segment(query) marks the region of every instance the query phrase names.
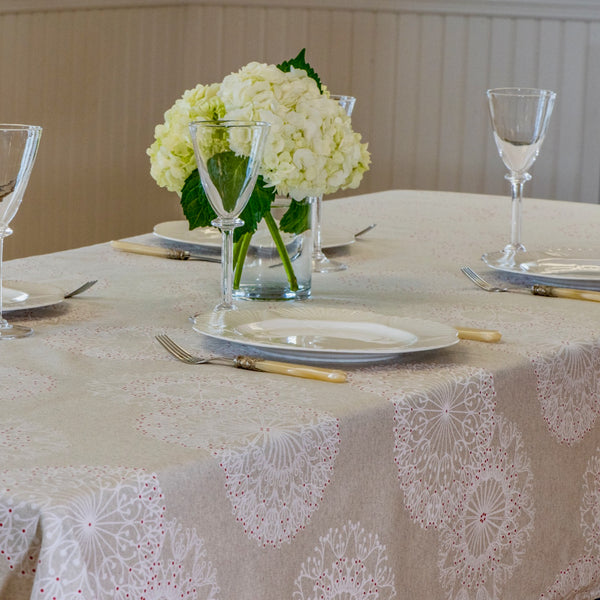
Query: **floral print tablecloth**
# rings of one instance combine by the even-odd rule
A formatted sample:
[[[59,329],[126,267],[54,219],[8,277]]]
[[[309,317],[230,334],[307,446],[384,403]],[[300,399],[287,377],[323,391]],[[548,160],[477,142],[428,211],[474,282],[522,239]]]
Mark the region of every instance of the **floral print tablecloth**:
[[[355,231],[374,221],[378,226],[361,240],[335,253],[350,266],[346,272],[314,275],[312,305],[346,307],[501,330],[504,339],[498,344],[463,341],[453,347],[385,363],[349,366],[349,383],[339,385],[208,365],[195,367],[176,362],[153,340],[156,333],[165,332],[193,350],[232,350],[193,332],[187,316],[217,303],[220,266],[121,253],[104,244],[6,263],[6,278],[49,282],[67,289],[93,277],[100,282],[84,295],[53,306],[10,315],[13,321],[33,325],[36,335],[0,346],[0,599],[24,598],[273,600],[431,598],[443,600],[593,600],[600,591],[600,303],[487,293],[474,288],[458,270],[465,263],[488,272],[479,260],[481,253],[503,247],[509,231],[508,198],[436,192],[391,191],[326,202],[325,222]],[[524,240],[531,248],[600,246],[597,241],[600,207],[526,199],[524,209]],[[168,244],[149,235],[137,239],[145,243]]]

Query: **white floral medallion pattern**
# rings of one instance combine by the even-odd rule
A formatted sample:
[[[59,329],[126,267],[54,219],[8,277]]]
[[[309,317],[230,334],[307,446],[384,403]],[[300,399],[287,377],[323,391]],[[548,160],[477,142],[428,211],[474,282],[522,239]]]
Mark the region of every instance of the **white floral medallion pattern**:
[[[198,537],[195,529],[184,528],[174,519],[165,524],[165,536],[158,559],[153,562],[151,568],[152,577],[144,600],[178,600],[182,598],[193,600],[217,600],[219,592],[217,581],[216,570],[207,558],[207,552],[203,540]]]
[[[9,567],[21,576],[35,577],[35,598],[90,598],[109,597],[117,600],[144,596],[151,577],[151,565],[158,552],[164,536],[163,514],[165,505],[156,476],[137,469],[88,467],[47,468],[33,470],[6,471],[0,475],[3,502],[0,508],[0,553],[9,563]],[[43,544],[39,538],[40,524],[43,528]]]
[[[538,395],[544,420],[553,436],[561,443],[570,446],[582,440],[594,425],[600,412],[600,344],[565,342],[555,347],[546,349],[544,353],[539,352],[530,356],[536,374]]]
[[[562,570],[554,583],[545,593],[541,595],[539,600],[593,600],[600,597],[600,559],[592,556],[584,556],[575,561],[570,563],[566,568]]]
[[[440,529],[440,546],[439,557],[440,579],[448,600],[493,600],[502,597],[502,588],[521,562],[533,530],[534,509],[533,504],[533,479],[528,458],[524,450],[521,435],[514,424],[497,415],[497,425],[492,443],[485,453],[485,457],[466,490],[466,496],[460,507],[456,521],[443,525]]]
[[[399,481],[405,495],[405,505],[412,519],[425,528],[438,526],[456,514],[457,508],[464,497],[465,483],[470,481],[473,471],[482,458],[485,448],[489,445],[494,423],[495,394],[492,377],[481,369],[465,376],[436,381],[428,391],[404,391],[394,399],[395,415],[395,461],[397,465]]]
[[[359,523],[354,523],[349,521],[341,528],[330,529],[326,535],[320,538],[313,555],[303,562],[300,573],[296,579],[293,600],[388,600],[396,596],[393,568],[389,566],[385,546],[380,543],[378,535],[364,530]]]
[[[372,368],[353,374],[351,383],[364,390],[376,393],[392,401],[394,406],[394,459],[397,465],[399,482],[405,497],[405,506],[412,519],[424,528],[435,528],[455,515],[465,493],[465,485],[480,462],[490,442],[494,426],[495,404],[495,393],[492,375],[481,369],[464,367],[451,369],[446,367],[421,365],[407,368],[402,377],[398,377],[398,369],[379,371],[374,378]]]
[[[584,474],[583,487],[583,495],[581,507],[581,521],[582,531],[585,543],[585,550],[591,554],[600,555],[600,449],[598,449],[596,455],[591,457],[588,463],[587,468]]]
[[[235,516],[247,536],[263,546],[278,547],[289,541],[304,528],[321,501],[332,476],[339,443],[339,425],[336,418],[306,406],[298,406],[267,400],[269,396],[277,398],[282,390],[271,390],[266,380],[260,394],[247,389],[238,381],[234,386],[230,380],[208,383],[209,390],[220,386],[222,399],[204,400],[196,387],[197,401],[178,399],[175,394],[182,389],[178,379],[158,378],[154,392],[163,398],[162,407],[155,412],[142,415],[138,420],[140,432],[173,444],[204,449],[216,455],[225,475],[225,488]]]

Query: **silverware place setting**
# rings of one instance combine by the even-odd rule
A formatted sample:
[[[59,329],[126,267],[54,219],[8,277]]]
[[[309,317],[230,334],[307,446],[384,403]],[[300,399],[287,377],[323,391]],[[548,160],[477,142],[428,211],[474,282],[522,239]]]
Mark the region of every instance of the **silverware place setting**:
[[[495,286],[484,279],[477,273],[467,266],[463,266],[460,271],[471,280],[478,287],[488,292],[507,292],[531,294],[541,296],[592,301],[596,302],[600,302],[600,292],[570,288],[557,287],[553,286],[538,284],[522,288]]]

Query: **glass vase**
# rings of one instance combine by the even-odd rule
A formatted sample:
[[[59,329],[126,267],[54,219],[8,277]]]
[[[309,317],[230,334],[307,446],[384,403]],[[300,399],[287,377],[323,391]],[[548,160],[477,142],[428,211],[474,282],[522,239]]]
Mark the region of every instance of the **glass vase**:
[[[246,252],[237,248],[234,254],[237,260],[244,260],[241,272],[236,262],[233,297],[240,299],[263,300],[300,300],[308,298],[311,292],[313,238],[309,217],[307,221],[307,229],[299,234],[291,234],[280,231],[280,222],[290,205],[290,199],[277,197],[271,205],[271,219],[263,218],[259,224],[257,230],[252,236]]]

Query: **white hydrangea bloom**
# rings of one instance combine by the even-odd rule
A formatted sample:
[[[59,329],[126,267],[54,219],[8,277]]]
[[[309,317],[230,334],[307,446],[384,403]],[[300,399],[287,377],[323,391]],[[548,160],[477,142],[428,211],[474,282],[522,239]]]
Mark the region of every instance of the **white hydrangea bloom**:
[[[189,123],[194,120],[223,118],[225,111],[223,104],[217,95],[219,83],[207,86],[199,85],[192,89],[186,91],[164,115],[165,122],[156,126],[155,131],[155,141],[147,151],[151,161],[151,175],[160,186],[180,194],[186,179],[196,167],[195,158],[189,128]]]
[[[357,187],[369,165],[370,159],[366,144],[361,144],[361,136],[353,131],[351,121],[337,101],[330,99],[326,89],[321,93],[315,81],[303,70],[282,71],[274,65],[251,62],[237,72],[225,77],[222,83],[206,87],[200,86],[186,93],[165,115],[165,124],[157,126],[155,133],[156,141],[148,151],[152,164],[151,173],[158,184],[170,190],[180,192],[187,177],[195,167],[193,152],[187,128],[189,121],[199,118],[217,118],[266,121],[271,124],[260,171],[268,184],[276,187],[278,194],[287,195],[297,200],[311,196],[332,193],[340,189]],[[241,147],[235,150],[247,155],[249,149]]]

